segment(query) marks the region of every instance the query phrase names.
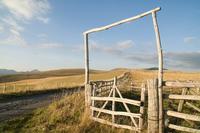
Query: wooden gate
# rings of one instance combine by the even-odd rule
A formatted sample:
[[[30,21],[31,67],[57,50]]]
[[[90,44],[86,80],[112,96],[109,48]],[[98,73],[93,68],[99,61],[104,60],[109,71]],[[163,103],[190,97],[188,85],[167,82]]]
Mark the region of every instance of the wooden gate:
[[[92,118],[95,121],[115,127],[119,128],[123,128],[140,132],[142,130],[143,126],[144,112],[145,92],[145,85],[142,86],[141,92],[141,96],[140,101],[138,100],[128,99],[123,97],[119,89],[118,88],[118,78],[120,82],[120,78],[115,77],[114,79],[101,81],[95,81],[91,82],[90,81],[92,94],[90,98],[91,100],[91,104],[90,106]],[[120,105],[121,104],[123,106],[124,110],[120,109],[122,110],[116,108],[117,106],[116,104]],[[124,118],[124,119],[126,123],[121,122],[119,117]],[[139,109],[137,111],[139,112],[133,112],[132,110],[136,109],[135,108]],[[124,81],[124,77],[120,77],[123,79]]]

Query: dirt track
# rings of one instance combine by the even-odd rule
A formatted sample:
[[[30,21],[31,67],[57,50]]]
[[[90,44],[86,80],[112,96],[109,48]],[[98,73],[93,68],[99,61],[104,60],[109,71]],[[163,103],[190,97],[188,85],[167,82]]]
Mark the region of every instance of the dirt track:
[[[17,98],[7,99],[6,101],[2,102],[0,102],[0,122],[14,118],[20,115],[26,114],[29,113],[35,109],[49,105],[51,102],[60,98],[65,95],[69,95],[74,93],[79,92],[83,90],[83,88],[79,88],[75,87],[77,88],[64,89],[66,88],[61,89],[58,91],[52,91],[43,93],[39,93],[31,95],[26,96],[28,95],[21,96]]]

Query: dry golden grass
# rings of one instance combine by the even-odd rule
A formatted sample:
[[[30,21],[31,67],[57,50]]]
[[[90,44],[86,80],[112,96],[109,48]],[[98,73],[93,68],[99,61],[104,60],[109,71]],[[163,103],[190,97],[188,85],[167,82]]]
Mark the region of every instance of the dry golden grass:
[[[84,81],[84,76],[82,73],[81,75],[65,76],[41,78],[39,79],[32,79],[22,80],[14,82],[0,83],[0,93],[11,93],[31,91],[45,90],[54,89],[65,87],[71,87],[83,85]],[[191,80],[200,81],[200,73],[198,72],[186,72],[174,71],[170,71],[166,70],[165,72],[164,70],[164,80]],[[130,70],[133,78],[133,81],[145,81],[148,79],[156,78],[157,76],[157,71],[153,70]],[[126,71],[129,71],[125,69],[117,69],[110,71],[91,74],[91,80],[95,80],[110,79],[114,77],[114,76],[118,76],[122,74]]]
[[[18,81],[14,82],[0,83],[0,93],[13,93],[20,92],[33,91],[55,89],[63,87],[70,87],[79,86],[84,84],[84,75],[82,74],[83,75],[79,75],[56,77],[51,77],[39,79],[31,79]],[[127,70],[116,70],[114,71],[103,72],[99,73],[91,74],[91,80],[100,80],[113,78],[114,76],[118,76],[124,73]],[[4,89],[5,87],[6,85],[6,90]]]
[[[176,71],[172,71],[166,70],[163,75],[164,80],[191,80],[200,81],[200,72],[186,72]],[[157,71],[153,70],[131,70],[131,75],[132,73],[133,80],[139,81],[143,81],[154,78],[157,78]]]

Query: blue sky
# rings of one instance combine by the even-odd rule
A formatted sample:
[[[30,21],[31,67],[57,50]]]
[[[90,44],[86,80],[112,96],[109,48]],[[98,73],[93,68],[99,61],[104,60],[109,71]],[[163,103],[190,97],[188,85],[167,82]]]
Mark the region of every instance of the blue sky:
[[[13,69],[23,71],[35,69],[44,70],[66,68],[77,68],[84,67],[83,40],[83,32],[89,29],[106,25],[147,11],[157,7],[163,8],[157,14],[165,60],[164,65],[166,68],[178,70],[200,70],[200,12],[200,1],[196,0],[181,1],[179,0],[153,0],[149,1],[143,0],[138,1],[134,0],[103,0],[99,1],[95,0],[68,0],[64,1],[52,0],[0,0],[0,64],[1,68]],[[155,42],[155,37],[151,15],[139,20],[113,28],[113,29],[96,33],[90,35],[90,64],[92,69],[110,69],[118,67],[139,68],[157,66],[157,60]]]

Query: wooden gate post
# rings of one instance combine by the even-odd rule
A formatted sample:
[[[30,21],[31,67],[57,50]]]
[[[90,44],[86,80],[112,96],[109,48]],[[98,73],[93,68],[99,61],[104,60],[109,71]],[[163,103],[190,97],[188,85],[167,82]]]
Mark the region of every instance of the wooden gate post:
[[[142,87],[141,93],[141,97],[140,100],[142,103],[142,105],[140,107],[140,114],[142,115],[139,119],[139,126],[140,130],[143,130],[144,117],[144,113],[145,101],[145,94],[146,88],[146,84],[143,83],[141,87]]]
[[[112,108],[113,113],[115,110],[115,100],[114,102],[115,95],[115,91],[117,84],[117,77],[114,77],[113,90],[113,95]],[[115,121],[115,116],[116,115],[112,114],[112,122],[114,125]]]
[[[86,109],[89,109],[91,104],[91,97],[92,85],[88,84],[86,84],[85,87],[85,101]]]
[[[154,80],[147,80],[148,94],[148,133],[159,133],[159,110],[158,93],[158,80],[156,79],[152,79]]]
[[[88,39],[88,34],[84,34],[84,40],[85,54],[85,104],[86,108],[88,108],[90,104],[90,102],[89,97],[91,93],[90,94],[90,89],[91,87],[89,83],[89,54]]]

